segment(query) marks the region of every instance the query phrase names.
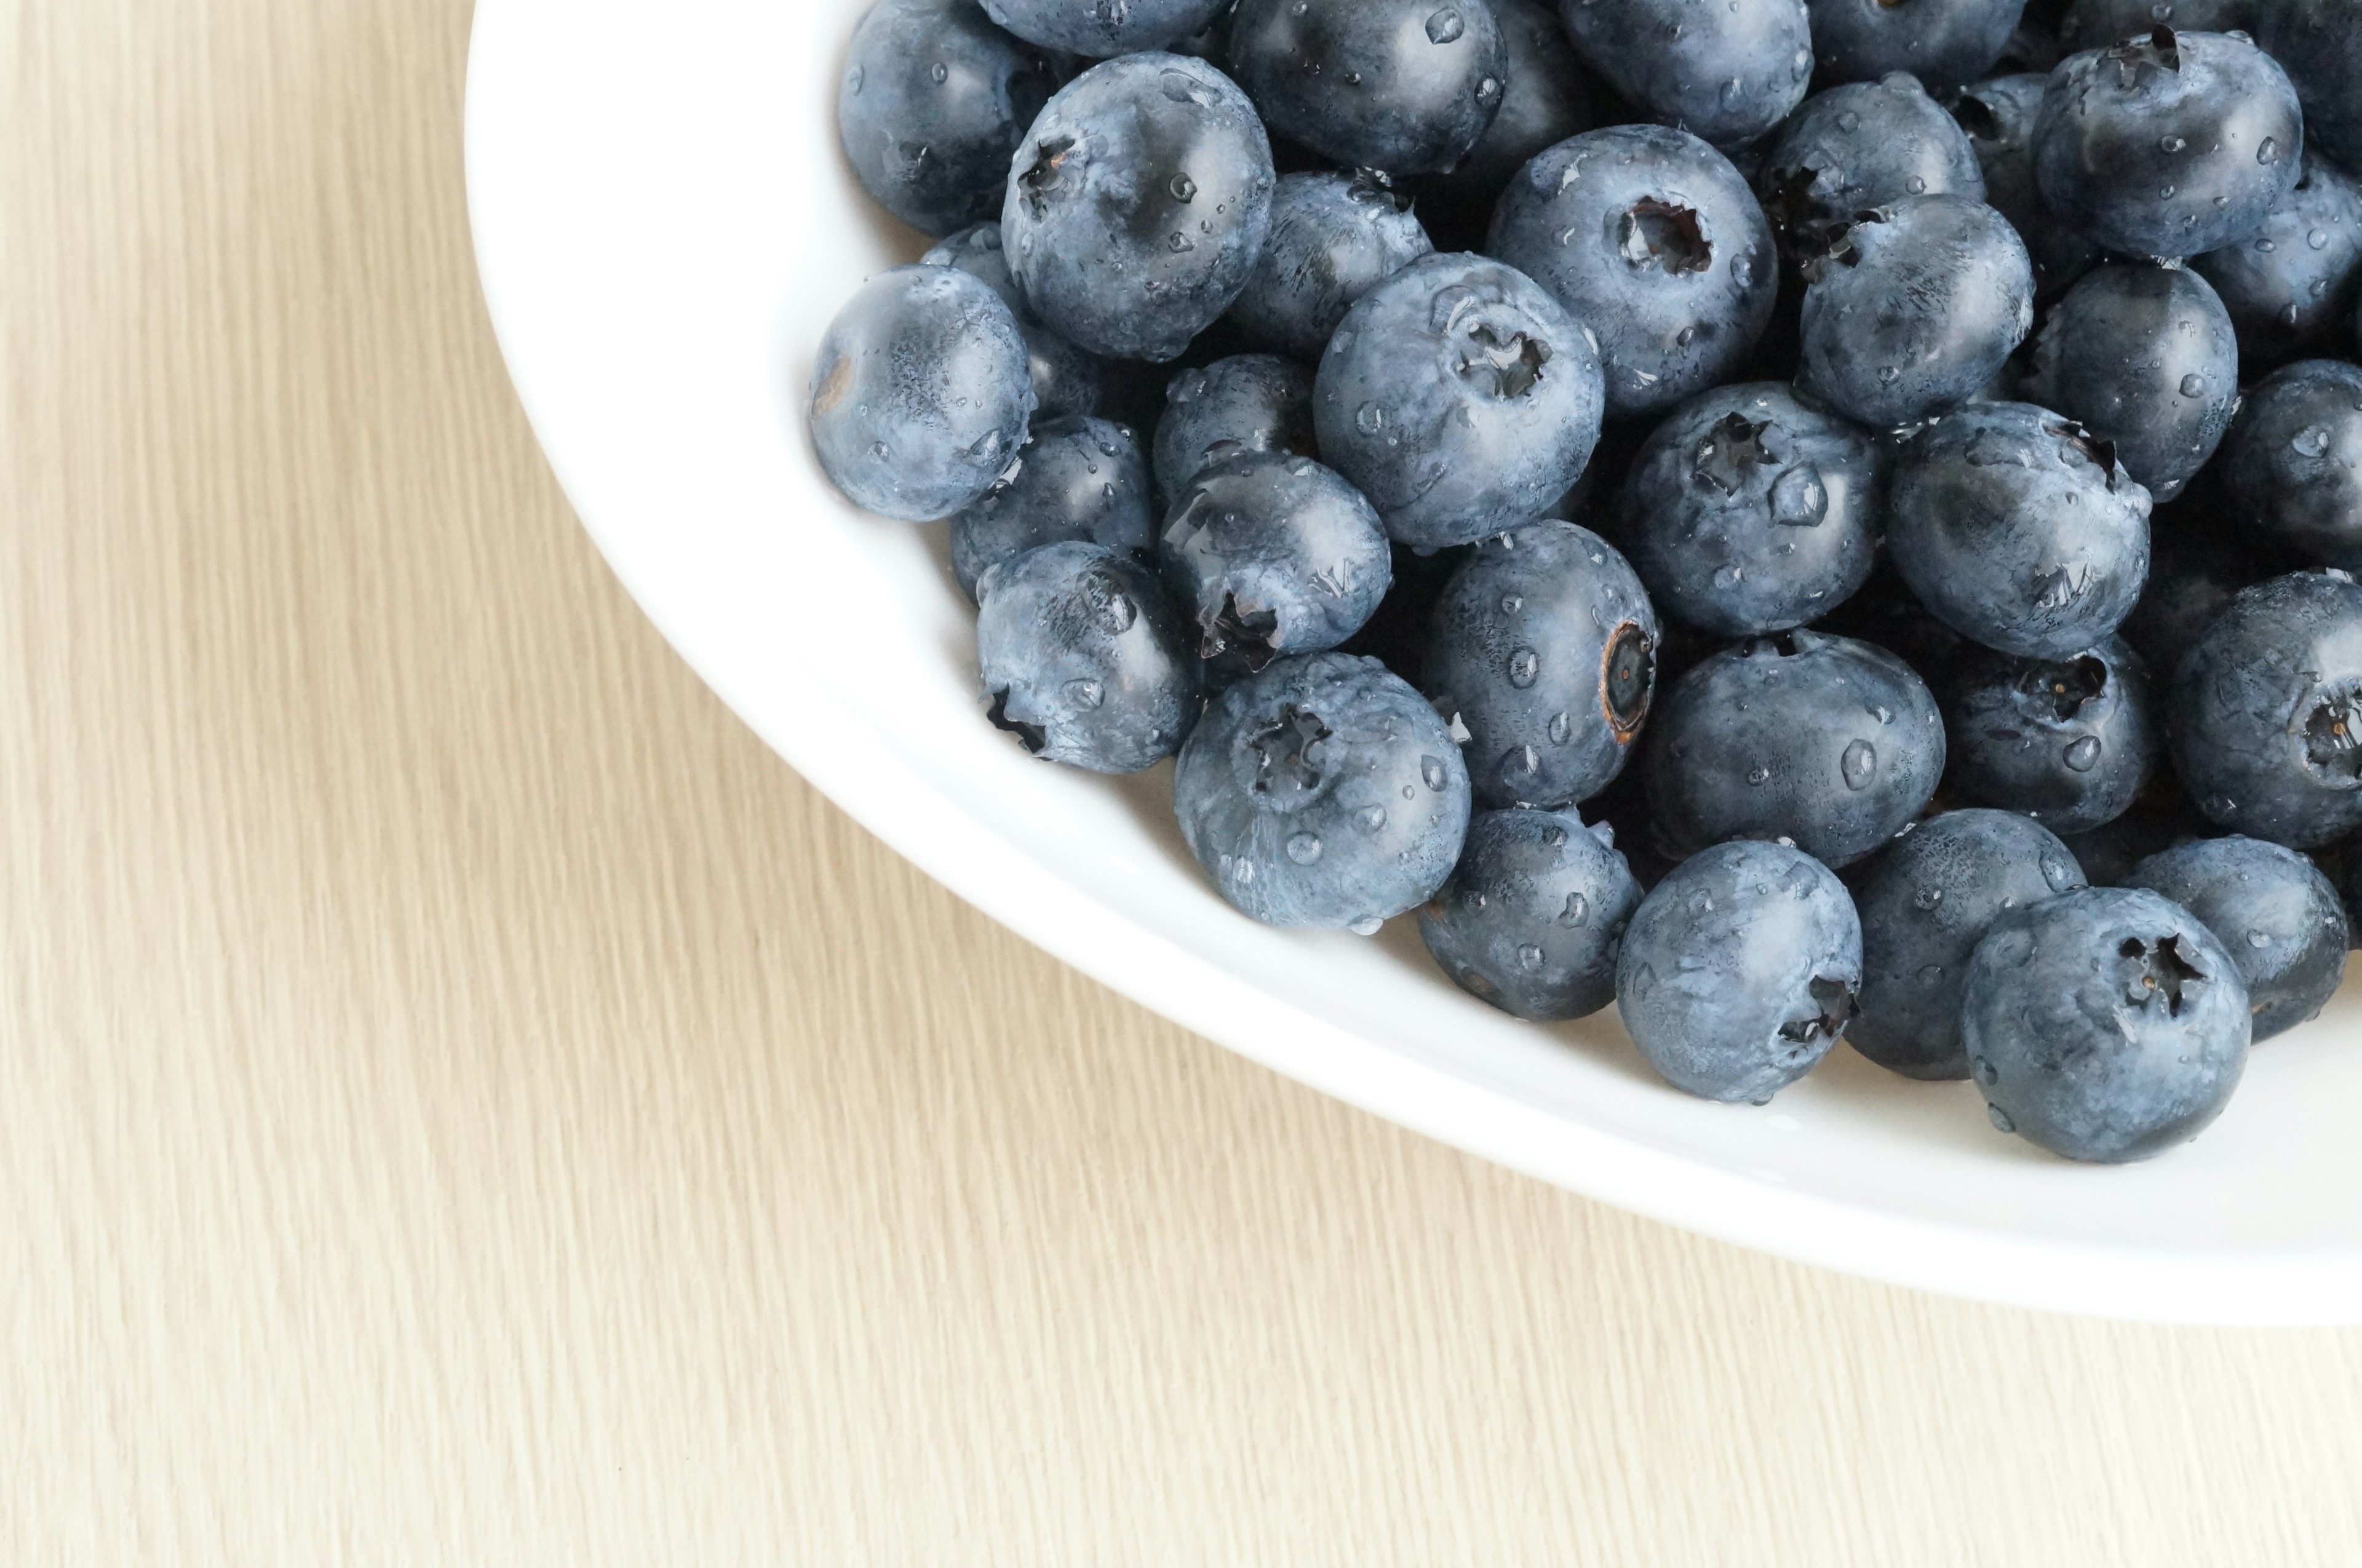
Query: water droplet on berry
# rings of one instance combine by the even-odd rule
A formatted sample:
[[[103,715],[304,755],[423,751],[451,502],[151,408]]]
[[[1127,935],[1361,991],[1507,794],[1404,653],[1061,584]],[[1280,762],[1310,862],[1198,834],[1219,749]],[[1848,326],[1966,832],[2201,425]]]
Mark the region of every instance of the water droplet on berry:
[[[1366,937],[1377,934],[1383,927],[1383,921],[1375,916],[1365,916],[1352,922],[1348,928],[1354,934]]]
[[[932,80],[938,85],[947,83],[949,73],[947,66],[940,61],[933,65],[930,73]]]
[[[2046,855],[2040,857],[2039,865],[2046,882],[2054,892],[2065,892],[2080,881],[2066,862],[2053,855]]]
[[[1500,602],[1500,612],[1506,615],[1516,615],[1523,609],[1523,600],[1519,595],[1511,594],[1504,597]]]
[[[1988,1103],[1989,1119],[1996,1129],[2004,1133],[2013,1133],[2016,1131],[2014,1120],[1998,1106]]]
[[[1580,891],[1570,893],[1558,919],[1560,925],[1569,928],[1579,928],[1586,924],[1590,913],[1588,900]]]
[[[1429,790],[1439,792],[1445,789],[1449,777],[1445,765],[1440,757],[1429,755],[1422,756],[1420,764],[1421,778]]]
[[[1944,891],[1939,888],[1923,888],[1915,892],[1913,900],[1915,907],[1923,911],[1932,911],[1940,906],[1944,899]]]
[[[2091,772],[2100,761],[2103,748],[2102,741],[2098,737],[2087,735],[2078,739],[2065,748],[2063,758],[2066,767],[2076,773]]]
[[[1383,406],[1374,402],[1363,405],[1356,415],[1356,425],[1364,435],[1374,436],[1384,430],[1386,415]]]
[[[2307,242],[2310,248],[2319,251],[2328,246],[2330,237],[2325,231],[2319,229],[2310,230],[2307,236]]]
[[[2186,139],[2179,136],[2168,135],[2162,138],[2159,144],[2161,150],[2168,154],[2178,154],[2187,147]]]
[[[2246,941],[2251,947],[2259,950],[2269,946],[2273,940],[2270,934],[2260,930],[2251,930],[2246,934]]]
[[[2325,426],[2316,425],[2306,427],[2292,439],[2291,446],[2299,454],[2310,458],[2319,458],[2326,453],[2332,442],[2332,436]]]
[[[1917,972],[1917,977],[1923,985],[1933,987],[1942,981],[1945,972],[1941,965],[1930,965],[1923,967]]]
[[[2279,147],[2275,138],[2266,137],[2261,141],[2257,149],[2256,159],[2258,164],[2268,165],[2275,163],[2279,157]]]
[[[1530,688],[1538,679],[1540,669],[1539,653],[1529,647],[1521,647],[1511,653],[1507,667],[1507,678],[1513,687],[1521,690]]]
[[[1308,866],[1317,862],[1321,856],[1324,845],[1317,834],[1308,832],[1301,832],[1291,836],[1286,843],[1286,852],[1290,859],[1298,865]]]
[[[1866,788],[1876,774],[1878,760],[1875,749],[1868,741],[1855,740],[1844,752],[1841,758],[1841,771],[1849,788],[1857,790]]]
[[[1383,830],[1388,820],[1386,811],[1382,807],[1373,805],[1355,812],[1352,816],[1353,823],[1358,830],[1366,834],[1374,834]]]
[[[1553,715],[1547,726],[1548,736],[1554,745],[1564,745],[1572,739],[1573,722],[1570,714],[1563,711]]]
[[[1066,683],[1062,690],[1068,701],[1077,708],[1095,711],[1103,704],[1105,689],[1098,679],[1079,679]]]
[[[1767,782],[1771,775],[1770,768],[1758,765],[1749,769],[1747,775],[1747,780],[1750,785],[1760,786]]]
[[[1464,33],[1464,22],[1458,10],[1447,7],[1432,14],[1426,21],[1426,32],[1431,42],[1438,45],[1446,45],[1458,40]]]
[[[1770,499],[1773,522],[1785,526],[1811,527],[1819,525],[1827,516],[1828,500],[1827,489],[1817,468],[1808,462],[1788,469],[1773,485]]]

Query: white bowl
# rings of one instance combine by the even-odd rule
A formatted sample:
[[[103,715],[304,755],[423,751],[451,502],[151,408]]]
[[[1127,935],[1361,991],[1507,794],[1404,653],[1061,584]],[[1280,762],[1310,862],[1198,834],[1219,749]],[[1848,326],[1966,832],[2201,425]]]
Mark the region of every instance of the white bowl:
[[[1182,847],[1169,812],[1169,768],[1116,782],[1031,762],[983,721],[976,700],[970,612],[949,572],[944,528],[882,522],[851,509],[822,479],[802,430],[803,392],[816,343],[836,308],[867,274],[915,257],[923,243],[869,204],[837,150],[833,111],[843,50],[862,0],[480,0],[469,91],[468,173],[484,289],[516,384],[559,478],[624,583],[700,674],[794,767],[870,829],[973,903],[1086,972],[1257,1061],[1402,1124],[1608,1202],[1746,1245],[1893,1282],[2027,1306],[2201,1323],[2362,1321],[2362,1045],[2351,991],[2319,1023],[2259,1049],[2228,1114],[2193,1145],[2132,1169],[2072,1167],[1991,1130],[1973,1088],[1902,1081],[1844,1049],[1765,1110],[1700,1103],[1656,1082],[1609,1016],[1559,1030],[1521,1024],[1462,995],[1429,964],[1409,918],[1375,938],[1273,932],[1234,914],[1208,889]],[[880,955],[925,984],[928,954]]]

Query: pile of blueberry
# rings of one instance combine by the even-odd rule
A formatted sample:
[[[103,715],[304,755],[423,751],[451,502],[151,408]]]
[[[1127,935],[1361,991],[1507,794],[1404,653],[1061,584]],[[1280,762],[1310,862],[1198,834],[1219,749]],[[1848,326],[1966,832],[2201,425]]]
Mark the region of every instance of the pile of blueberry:
[[[1671,1084],[1708,1099],[1761,1103],[1846,1040],[1898,1074],[1977,1083],[1995,1125],[2076,1160],[2135,1160],[2191,1138],[2224,1109],[2253,1042],[2313,1017],[2341,981],[2348,948],[2346,847],[2362,827],[2362,323],[2361,0],[877,0],[854,36],[839,103],[844,149],[873,196],[941,244],[864,287],[828,331],[811,388],[810,430],[826,473],[858,505],[898,520],[949,520],[955,573],[976,600],[984,716],[1039,757],[1109,773],[1172,758],[1181,834],[1223,899],[1259,922],[1366,933],[1414,909],[1433,956],[1468,991],[1522,1018],[1569,1020],[1617,1004],[1637,1046]]]

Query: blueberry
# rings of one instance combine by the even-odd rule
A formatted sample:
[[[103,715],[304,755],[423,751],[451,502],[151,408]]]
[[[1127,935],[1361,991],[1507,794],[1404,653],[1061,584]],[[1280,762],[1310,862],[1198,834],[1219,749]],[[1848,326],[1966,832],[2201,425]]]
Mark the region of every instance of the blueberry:
[[[2173,758],[2186,788],[2208,818],[2229,830],[2299,848],[2322,847],[2362,827],[2362,588],[2340,572],[2303,572],[2278,578],[2242,592],[2184,657],[2173,679],[2168,711]]]
[[[1216,697],[1183,751],[1175,778],[1175,810],[1187,845],[1230,903],[1255,919],[1274,925],[1374,931],[1379,922],[1423,903],[1445,882],[1460,855],[1471,812],[1469,785],[1458,749],[1438,716],[1413,689],[1370,658],[1327,653],[1278,660]]]
[[[1158,488],[1168,502],[1178,498],[1197,473],[1208,467],[1248,453],[1271,452],[1310,456],[1316,448],[1311,413],[1312,376],[1298,364],[1269,355],[1242,355],[1176,373],[1167,388],[1167,407],[1156,428],[1153,464]]]
[[[2047,206],[2107,248],[2135,256],[2183,257],[2215,249],[2250,237],[2298,178],[2303,127],[2295,93],[2279,66],[2244,38],[2214,33],[2180,33],[2159,25],[2143,39],[2077,54],[2060,64],[2051,77],[2035,135],[2036,179]]]
[[[1488,0],[1240,0],[1231,26],[1231,64],[1275,132],[1342,164],[1408,174],[1454,168],[1470,153],[1500,109],[1508,59]]]
[[[1760,1104],[1804,1076],[1832,1049],[1853,1018],[1862,974],[1862,931],[1851,900],[1837,878],[1809,856],[1785,845],[1739,842],[1710,848],[1672,871],[1642,902],[1627,931],[1618,961],[1617,988],[1622,1021],[1643,1055],[1672,1086],[1705,1099]]]
[[[1986,195],[1981,166],[1964,128],[1911,75],[1897,72],[1875,81],[1855,81],[1814,94],[1783,126],[1755,178],[1765,209],[1783,236],[1807,246],[1852,222],[1858,214],[1913,196],[1948,193],[1981,203]],[[1925,0],[1909,0],[1908,10]],[[1875,9],[1882,0],[1866,0]]]
[[[2250,1042],[2249,999],[2238,969],[2216,938],[2191,913],[2146,889],[2096,889],[2064,894],[1999,920],[1974,954],[1965,991],[1961,1033],[1994,1124],[2071,1160],[2118,1164],[2148,1157],[2191,1138],[2219,1115],[2240,1079]]]
[[[2254,534],[2310,561],[2348,569],[2362,569],[2362,369],[2341,361],[2306,360],[2283,368],[2252,389],[2223,449],[2224,489]]]
[[[1559,807],[1587,799],[1605,789],[1621,768],[1648,714],[1655,682],[1654,658],[1660,626],[1645,591],[1622,556],[1597,535],[1572,524],[1544,520],[1487,540],[1475,549],[1447,584],[1433,612],[1422,690],[1466,733],[1476,796],[1487,805]]]
[[[1772,232],[1747,182],[1723,155],[1687,132],[1655,126],[1621,126],[1577,136],[1540,153],[1510,183],[1496,211],[1487,249],[1546,287],[1575,319],[1598,337],[1610,416],[1650,416],[1729,378],[1750,353],[1770,318],[1779,289]]]
[[[2122,629],[2124,637],[2162,677],[2169,676],[2182,656],[2228,606],[2239,591],[2289,569],[2229,520],[2227,502],[2202,485],[2152,517],[2152,564],[2140,599]]]
[[[1180,55],[1142,52],[1096,65],[1062,89],[1037,118],[1016,156],[1001,215],[1009,266],[1035,314],[1087,349],[1109,357],[1170,360],[1229,308],[1246,285],[1265,244],[1275,172],[1269,143],[1253,105],[1228,78],[1202,61]]]
[[[989,287],[963,271],[914,265],[872,278],[842,309],[822,341],[811,383],[810,428],[821,464],[833,484],[855,503],[882,515],[911,522],[944,517],[977,501],[1005,471],[1024,440],[1034,403],[1024,343],[1012,314]]]
[[[1942,690],[1950,757],[1945,785],[1948,795],[1964,802],[2023,812],[2061,835],[2091,831],[2124,814],[2147,788],[2162,756],[2164,742],[2146,664],[2120,637],[2063,660],[2029,659],[1978,649]]]
[[[1198,674],[1182,624],[1148,568],[1130,555],[1082,541],[1047,545],[990,569],[978,584],[977,643],[982,683],[992,723],[1018,738],[1032,756],[1102,773],[1139,772],[1178,750],[1198,711]]]
[[[2143,37],[2161,23],[2180,32],[2253,32],[2258,8],[2257,0],[2075,0],[2059,25],[2060,39],[2070,52],[2103,48]]]
[[[953,567],[962,587],[975,599],[981,576],[994,566],[1052,542],[1086,541],[1136,557],[1145,557],[1154,547],[1156,513],[1146,463],[1136,436],[1129,428],[1098,419],[1078,417],[1036,424],[1012,475],[952,520]]]
[[[1772,383],[1739,383],[1707,392],[1687,403],[1656,428],[1627,476],[1619,499],[1621,534],[1637,570],[1664,613],[1710,633],[1734,638],[1785,630],[1820,619],[1864,585],[1875,562],[1883,499],[1879,453],[1864,432]]]
[[[1227,6],[1227,0],[982,0],[984,11],[1009,31],[1046,47],[1097,59],[1164,49],[1211,26]]]
[[[2052,309],[2035,342],[2025,396],[2082,424],[2095,437],[2111,444],[2126,472],[2158,500],[2170,500],[2212,458],[2238,406],[2239,346],[2231,318],[2211,285],[2194,271],[2136,263],[2107,264],[2085,275]]]
[[[1673,686],[1652,721],[1643,767],[1658,840],[1668,853],[1682,856],[1734,838],[1790,840],[1829,866],[1844,867],[1879,848],[1926,809],[1945,771],[1946,737],[1935,701],[1922,679],[1893,654],[1865,643],[1803,630],[1745,642],[1708,658]]]
[[[1904,447],[1893,477],[1889,512],[1889,552],[1903,579],[1931,612],[1962,635],[2008,654],[2053,659],[2075,655],[2112,635],[2127,617],[2143,587],[2148,562],[2149,495],[2115,463],[2109,448],[2064,418],[2025,403],[1975,403],[1921,434]]]
[[[2000,811],[1965,810],[1937,815],[1897,839],[1865,864],[1852,881],[1863,931],[1863,977],[1860,997],[1860,1015],[1847,1037],[1864,1056],[1904,1076],[1926,1080],[1965,1080],[1970,1070],[1960,1030],[1962,996],[1974,950],[1999,917],[2086,885],[2081,866],[2055,834],[2027,817]]]
[[[2277,845],[2235,836],[2190,844],[2144,861],[2134,874],[2133,885],[2157,892],[2191,912],[2212,931],[2238,967],[2247,986],[2255,1042],[2272,1038],[2316,1017],[2343,981],[2349,943],[2348,922],[2339,891],[2309,858]]]
[[[1162,536],[1160,552],[1166,586],[1200,631],[1200,656],[1210,660],[1230,657],[1249,670],[1262,668],[1275,655],[1316,652],[1337,646],[1366,623],[1391,584],[1391,552],[1381,522],[1364,499],[1334,472],[1306,458],[1255,452],[1201,470],[1178,499]]]
[[[2190,265],[2213,285],[2235,326],[2242,354],[2251,370],[2308,353],[2333,352],[2341,347],[2362,288],[2362,186],[2321,157],[2305,158],[2302,175],[2250,238],[2193,259]]]
[[[1024,341],[1040,420],[1098,414],[1109,399],[1113,373],[1108,362],[1071,343],[1035,318],[1006,266],[999,223],[982,223],[950,237],[923,255],[925,265],[955,267],[983,281],[1010,306]]]
[[[1315,419],[1322,457],[1374,502],[1394,538],[1421,549],[1467,543],[1538,517],[1575,482],[1598,440],[1604,388],[1597,355],[1584,330],[1540,285],[1506,265],[1476,256],[1432,255],[1397,272],[1357,302],[1330,340],[1316,379]]]
[[[870,194],[903,222],[938,236],[988,218],[999,210],[1011,154],[1057,85],[1054,66],[1044,53],[997,28],[968,0],[880,0],[858,23],[852,39],[838,101],[839,138],[855,172]]]
[[[1595,1014],[1614,1001],[1617,955],[1625,931],[1641,900],[1641,890],[1606,825],[1587,829],[1574,812],[1518,810],[1478,812],[1470,824],[1462,857],[1450,880],[1419,912],[1420,932],[1440,966],[1462,988],[1514,1015],[1535,1021],[1570,1020]]]
[[[1827,83],[1865,81],[1890,72],[1910,72],[1932,89],[1954,88],[1984,73],[2002,57],[2025,7],[2025,0],[1807,0],[1819,78]]]
[[[1540,0],[1489,0],[1504,40],[1507,62],[1501,105],[1489,127],[1453,174],[1448,185],[1490,202],[1530,159],[1548,149],[1617,117],[1606,92],[1576,58],[1554,6]]]
[[[1827,255],[1807,266],[1802,320],[1803,362],[1806,381],[1840,413],[1873,428],[1893,428],[1943,412],[1977,394],[2001,370],[2033,325],[2033,277],[2025,248],[2005,220],[1983,204],[1950,194],[1913,197],[1867,215],[1835,238]]]
[[[1269,237],[1254,272],[1231,311],[1231,320],[1256,347],[1316,363],[1336,327],[1354,302],[1385,278],[1434,249],[1408,199],[1383,174],[1366,171],[1357,174],[1325,172],[1291,174],[1280,178],[1274,196]]]
[[[2007,219],[2028,248],[2038,300],[2054,299],[2099,259],[2100,248],[2075,229],[2054,217],[2044,204],[2035,179],[2031,140],[2047,81],[2046,74],[2029,72],[1999,77],[1969,87],[1952,100],[1951,112],[1967,134],[1981,170],[1986,201]]]
[[[2362,167],[2362,7],[2350,0],[2260,0],[2256,8],[2254,30],[2258,43],[2286,70],[2302,104],[2306,129],[2317,148],[2349,167]]]
[[[1750,0],[1745,5],[1712,6],[1687,0],[1560,0],[1561,12],[1579,59],[1654,121],[1683,127],[1719,147],[1737,147],[1769,133],[1804,99],[1814,70],[1810,27],[1804,0]]]

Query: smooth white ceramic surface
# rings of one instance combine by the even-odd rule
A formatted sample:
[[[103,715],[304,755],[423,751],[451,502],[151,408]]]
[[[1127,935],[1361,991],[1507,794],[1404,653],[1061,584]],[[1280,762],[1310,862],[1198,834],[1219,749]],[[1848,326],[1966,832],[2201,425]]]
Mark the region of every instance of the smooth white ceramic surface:
[[[1789,1256],[1932,1289],[2039,1307],[2165,1320],[2261,1323],[2362,1320],[2362,1014],[2349,991],[2319,1023],[2259,1049],[2230,1112],[2191,1148],[2129,1170],[2070,1167],[1991,1130],[1971,1088],[1905,1083],[1843,1049],[1764,1110],[1702,1104],[1656,1082],[1610,1018],[1559,1030],[1523,1025],[1463,997],[1433,969],[1407,918],[1375,938],[1275,933],[1235,916],[1198,877],[1169,819],[1169,768],[1116,782],[1033,764],[981,720],[975,698],[970,613],[947,569],[944,530],[869,519],[844,504],[821,478],[801,431],[802,393],[816,343],[836,306],[871,271],[915,257],[922,243],[867,204],[836,151],[833,105],[844,41],[863,0],[481,0],[469,90],[469,174],[481,272],[504,352],[554,468],[619,577],[700,674],[800,772],[904,855],[1025,936],[1161,1012],[1306,1083],[1480,1154],[1672,1223]],[[891,955],[923,985],[927,953]]]

